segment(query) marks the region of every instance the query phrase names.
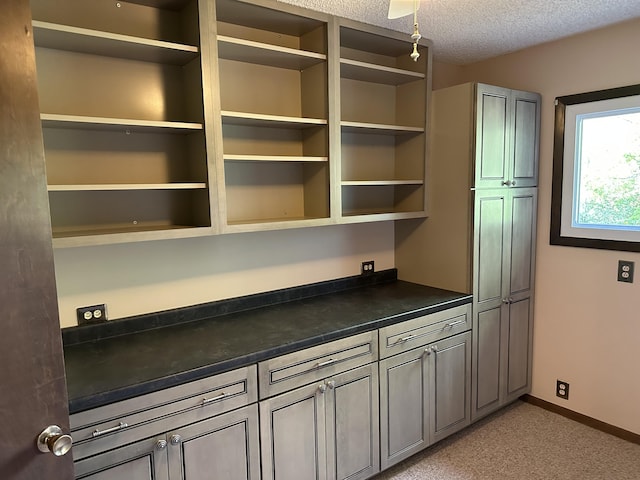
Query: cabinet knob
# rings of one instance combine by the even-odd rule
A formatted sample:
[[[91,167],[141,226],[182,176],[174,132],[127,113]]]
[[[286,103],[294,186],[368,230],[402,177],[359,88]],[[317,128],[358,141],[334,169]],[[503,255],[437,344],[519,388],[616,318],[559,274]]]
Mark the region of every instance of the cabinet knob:
[[[511,182],[512,187],[513,186],[516,186],[516,181],[515,180]]]
[[[175,434],[170,437],[170,442],[172,445],[176,445],[180,444],[181,440],[182,440],[180,435],[176,434]]]
[[[331,389],[334,389],[335,387],[335,382],[334,380],[330,380],[326,382],[327,386]]]
[[[438,349],[437,345],[434,345],[432,348],[433,353],[437,353]]]
[[[512,185],[512,182],[508,180],[507,181],[503,181],[500,183],[504,186],[508,186]]]
[[[317,386],[320,393],[324,393],[326,391],[327,387],[325,384],[321,384]]]
[[[161,439],[157,441],[155,447],[158,450],[162,450],[166,448],[167,446],[167,441],[163,439]]]
[[[431,355],[432,351],[432,349],[433,348],[429,347],[425,349],[424,352],[427,356]]]

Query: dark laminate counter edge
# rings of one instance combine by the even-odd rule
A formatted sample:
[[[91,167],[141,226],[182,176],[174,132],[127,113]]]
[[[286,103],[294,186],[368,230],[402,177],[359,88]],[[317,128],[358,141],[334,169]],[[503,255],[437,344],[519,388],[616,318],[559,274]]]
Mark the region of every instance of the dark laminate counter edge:
[[[288,353],[461,305],[471,303],[472,296],[401,282],[394,282],[390,284],[335,293],[313,298],[200,321],[127,336],[65,347],[70,398],[69,403],[70,412],[74,413],[186,383]],[[198,366],[183,369],[179,359],[181,342],[189,343],[197,353],[191,353],[200,361],[197,342],[209,345],[202,337],[222,337],[230,331],[229,337],[238,337],[238,329],[264,335],[266,348],[234,345],[229,346],[219,338],[215,358]],[[385,303],[386,314],[363,321],[348,322],[352,310],[371,308],[377,303]],[[299,330],[309,327],[308,323],[320,319],[326,312],[322,310],[327,304],[330,308],[329,315],[339,310],[348,319],[314,326],[311,334],[296,335]],[[394,297],[400,305],[403,295],[411,297],[411,303],[415,303],[414,297],[422,292],[426,295],[424,302],[415,308],[394,310]],[[79,385],[84,380],[90,382],[89,377],[101,373],[107,376],[119,373],[121,377],[93,385]],[[148,359],[154,357],[159,350],[165,355],[166,369],[161,365],[150,368]],[[304,311],[308,318],[302,327],[296,322],[299,313]],[[134,381],[136,375],[144,377],[142,381]],[[202,358],[209,354],[205,345]],[[224,340],[239,342],[236,338],[225,338]],[[135,365],[136,360],[145,364]],[[124,368],[127,372],[116,372]],[[381,301],[379,297],[389,296]],[[260,331],[263,326],[267,331]]]

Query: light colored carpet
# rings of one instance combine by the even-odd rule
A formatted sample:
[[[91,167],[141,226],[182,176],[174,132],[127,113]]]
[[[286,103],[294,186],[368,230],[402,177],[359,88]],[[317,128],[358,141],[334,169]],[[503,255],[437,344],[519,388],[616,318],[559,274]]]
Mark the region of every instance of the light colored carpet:
[[[615,437],[525,402],[519,401],[511,405],[376,476],[373,480],[508,480],[512,479],[569,480],[640,480],[640,446]]]

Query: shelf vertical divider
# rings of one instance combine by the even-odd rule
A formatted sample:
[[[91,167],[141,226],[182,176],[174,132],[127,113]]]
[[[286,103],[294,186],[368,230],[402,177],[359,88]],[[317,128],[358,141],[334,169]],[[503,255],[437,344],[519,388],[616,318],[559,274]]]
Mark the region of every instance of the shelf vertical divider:
[[[329,21],[327,34],[328,50],[327,54],[329,103],[328,107],[329,149],[330,184],[330,215],[332,220],[335,221],[342,216],[342,192],[341,183],[342,179],[341,146],[341,128],[340,123],[341,119],[340,56],[340,28],[339,21],[334,17]]]

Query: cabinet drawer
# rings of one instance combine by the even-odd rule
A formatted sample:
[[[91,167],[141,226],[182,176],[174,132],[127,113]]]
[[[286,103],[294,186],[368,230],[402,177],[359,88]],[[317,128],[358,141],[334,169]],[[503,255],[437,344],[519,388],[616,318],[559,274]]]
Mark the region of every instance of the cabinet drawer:
[[[170,429],[189,422],[202,420],[249,404],[257,401],[257,382],[256,365],[250,366],[174,387],[75,414],[70,416],[71,432],[74,439],[73,453],[75,460],[149,436],[159,433],[156,420],[163,419],[163,429]]]
[[[385,327],[379,329],[380,347],[380,358],[384,358],[457,334],[471,329],[471,304],[456,307]]]
[[[372,331],[328,343],[264,361],[258,364],[259,388],[261,399],[296,388],[315,381],[377,360],[377,331]]]

